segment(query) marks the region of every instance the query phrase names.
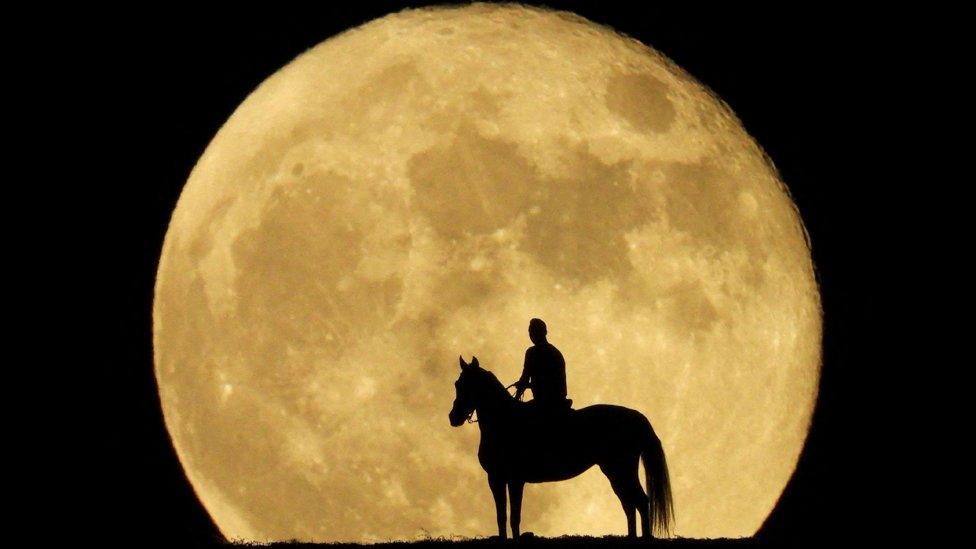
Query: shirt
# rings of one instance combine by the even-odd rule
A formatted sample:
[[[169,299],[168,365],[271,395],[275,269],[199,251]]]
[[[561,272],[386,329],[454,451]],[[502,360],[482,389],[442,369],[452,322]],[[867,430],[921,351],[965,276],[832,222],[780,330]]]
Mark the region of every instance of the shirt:
[[[564,358],[558,349],[550,343],[545,342],[526,349],[523,371],[522,375],[518,382],[519,387],[525,387],[531,382],[534,399],[545,402],[556,403],[563,401],[567,395],[567,390]]]

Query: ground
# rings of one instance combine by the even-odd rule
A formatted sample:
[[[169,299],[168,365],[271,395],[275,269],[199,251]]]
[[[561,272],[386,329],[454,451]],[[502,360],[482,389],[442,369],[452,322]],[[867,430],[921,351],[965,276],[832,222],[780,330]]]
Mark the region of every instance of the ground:
[[[499,546],[498,540],[490,538],[466,539],[433,538],[413,542],[403,541],[380,543],[367,546],[353,543],[318,544],[314,543],[288,542],[272,543],[270,547],[305,548],[321,547],[336,548],[370,547],[380,549],[389,547],[419,549],[428,548],[445,548],[468,549]],[[522,539],[517,542],[508,539],[504,544],[512,547],[543,548],[552,549],[568,547],[601,547],[605,548],[641,546],[647,543],[641,539],[634,541],[621,536],[592,537],[588,536],[563,536],[556,538],[536,538]],[[719,539],[700,539],[676,538],[674,539],[656,539],[649,542],[656,546],[676,549],[706,547],[730,547],[743,548],[764,547],[776,545],[755,538]]]

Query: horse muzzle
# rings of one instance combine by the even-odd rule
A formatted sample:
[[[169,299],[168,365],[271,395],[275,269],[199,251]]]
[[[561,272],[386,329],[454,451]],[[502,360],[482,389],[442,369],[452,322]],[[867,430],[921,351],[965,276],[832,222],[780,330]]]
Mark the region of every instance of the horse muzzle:
[[[449,413],[449,420],[452,427],[458,427],[464,424],[465,416],[456,412],[457,411],[452,409]]]

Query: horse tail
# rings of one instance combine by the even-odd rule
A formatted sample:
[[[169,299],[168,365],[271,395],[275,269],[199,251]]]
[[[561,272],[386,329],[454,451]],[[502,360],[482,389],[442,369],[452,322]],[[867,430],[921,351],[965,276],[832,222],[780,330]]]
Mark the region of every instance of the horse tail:
[[[654,533],[668,535],[674,519],[674,512],[668,467],[663,449],[659,439],[648,421],[646,435],[641,453],[643,459],[647,486],[649,510],[649,521]]]

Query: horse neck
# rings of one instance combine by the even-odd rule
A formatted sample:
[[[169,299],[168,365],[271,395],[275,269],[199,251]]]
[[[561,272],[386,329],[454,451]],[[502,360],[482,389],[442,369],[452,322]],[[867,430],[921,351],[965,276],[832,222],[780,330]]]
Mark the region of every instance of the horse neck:
[[[485,376],[485,382],[480,389],[481,394],[476,408],[480,424],[482,424],[482,428],[488,427],[499,423],[504,422],[515,401],[511,396],[493,376]]]

